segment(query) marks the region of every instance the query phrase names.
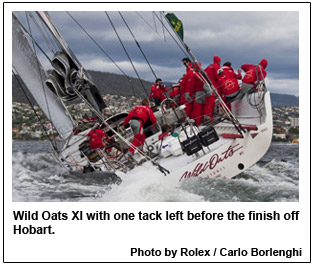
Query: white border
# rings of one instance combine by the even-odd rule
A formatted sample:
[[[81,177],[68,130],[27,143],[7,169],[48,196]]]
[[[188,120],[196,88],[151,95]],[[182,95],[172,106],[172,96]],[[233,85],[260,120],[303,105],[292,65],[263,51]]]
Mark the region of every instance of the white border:
[[[309,112],[310,100],[307,96],[307,91],[310,91],[310,41],[307,32],[310,19],[308,4],[271,4],[267,5],[259,4],[180,4],[132,4],[106,4],[104,10],[195,10],[224,11],[228,10],[287,11],[299,10],[300,14],[300,114],[300,201],[296,203],[78,203],[12,203],[12,188],[11,179],[12,173],[10,167],[5,166],[5,261],[84,261],[88,262],[97,261],[138,261],[142,262],[161,261],[224,261],[251,261],[251,258],[246,259],[237,257],[211,258],[207,259],[197,258],[186,259],[178,258],[174,259],[143,257],[130,258],[129,253],[130,247],[140,247],[148,250],[153,247],[157,249],[186,247],[191,248],[201,248],[226,247],[231,249],[257,247],[267,248],[271,246],[277,249],[297,247],[304,249],[303,256],[288,261],[309,261],[309,240],[308,236],[310,216],[309,208],[310,196],[309,192],[310,182],[309,169],[310,125]],[[53,212],[61,211],[69,213],[73,210],[81,210],[88,211],[105,210],[110,212],[167,211],[175,211],[180,210],[198,212],[204,211],[225,213],[230,210],[238,212],[245,212],[249,210],[265,211],[269,212],[275,210],[281,213],[295,210],[299,210],[301,219],[297,222],[284,221],[276,222],[248,222],[244,221],[194,222],[158,222],[154,221],[146,222],[139,221],[119,222],[69,222],[61,221],[53,222],[53,226],[58,233],[54,236],[11,236],[13,209],[37,211],[49,210]],[[11,120],[11,77],[11,47],[10,21],[12,10],[81,10],[102,10],[104,4],[38,4],[19,4],[5,5],[5,18],[6,23],[5,36],[4,73],[6,77],[5,82],[5,117],[4,121],[5,135],[4,148],[5,152],[4,165],[12,165]],[[256,259],[252,261],[282,261],[279,257],[278,258]],[[38,221],[36,225],[47,225],[47,223]]]

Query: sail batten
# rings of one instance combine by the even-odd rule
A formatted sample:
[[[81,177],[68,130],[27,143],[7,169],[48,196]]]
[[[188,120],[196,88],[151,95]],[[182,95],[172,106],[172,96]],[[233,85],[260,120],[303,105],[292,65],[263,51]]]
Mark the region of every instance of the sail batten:
[[[40,63],[32,46],[27,37],[27,32],[24,31],[17,18],[13,13],[12,34],[12,55],[13,53],[12,63],[18,74],[24,82],[34,98],[44,113],[54,126],[61,138],[66,139],[71,135],[73,128],[73,124],[70,118],[66,113],[66,110],[56,95],[49,90],[45,83],[47,78],[47,74]]]

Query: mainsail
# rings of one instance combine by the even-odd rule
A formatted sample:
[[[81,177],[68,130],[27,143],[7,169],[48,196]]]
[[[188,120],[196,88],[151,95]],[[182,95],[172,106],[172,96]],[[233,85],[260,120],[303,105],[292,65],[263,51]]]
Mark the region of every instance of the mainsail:
[[[106,106],[105,102],[101,96],[99,91],[95,85],[91,80],[91,76],[85,71],[79,61],[74,54],[70,49],[65,41],[53,23],[48,12],[44,11],[38,11],[37,14],[45,24],[60,45],[61,47],[61,54],[56,54],[52,61],[52,65],[59,74],[55,73],[51,76],[52,80],[51,85],[55,91],[59,91],[58,86],[63,87],[63,92],[66,91],[65,93],[71,98],[74,98],[78,95],[75,90],[78,90],[84,98],[86,100],[100,113]],[[55,79],[56,76],[61,76],[61,79],[64,79],[65,83],[62,84]],[[77,78],[79,79],[77,84]],[[67,100],[65,96],[64,100]]]
[[[46,86],[45,81],[47,78],[47,74],[36,56],[35,52],[27,36],[27,34],[23,29],[20,23],[13,13],[12,46],[13,59],[12,62],[14,67],[21,78],[24,82],[38,104],[47,117],[52,123],[62,138],[65,139],[72,133],[73,128],[73,124],[59,98]]]

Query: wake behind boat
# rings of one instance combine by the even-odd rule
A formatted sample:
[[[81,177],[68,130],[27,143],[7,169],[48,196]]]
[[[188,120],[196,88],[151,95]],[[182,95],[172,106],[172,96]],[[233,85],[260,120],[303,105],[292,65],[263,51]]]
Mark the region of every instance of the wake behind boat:
[[[81,176],[85,173],[101,174],[110,178],[117,179],[134,168],[145,170],[144,163],[150,163],[174,181],[179,182],[193,177],[214,178],[231,178],[241,173],[254,164],[266,153],[271,143],[272,131],[272,115],[270,97],[263,80],[259,80],[256,88],[244,91],[231,104],[230,110],[226,105],[209,79],[199,66],[198,73],[207,86],[210,92],[217,96],[217,104],[214,111],[214,119],[197,126],[193,119],[189,119],[185,113],[185,105],[178,105],[173,99],[165,99],[159,107],[155,106],[154,111],[157,121],[157,126],[146,126],[145,131],[146,139],[143,149],[137,148],[134,156],[129,156],[128,150],[133,138],[133,132],[129,126],[123,129],[122,124],[128,113],[118,113],[108,118],[102,117],[106,104],[92,80],[56,28],[47,12],[38,12],[34,15],[30,15],[34,22],[39,19],[57,44],[58,49],[51,57],[43,51],[53,70],[45,71],[33,46],[43,49],[33,35],[20,22],[13,14],[13,67],[15,72],[23,81],[55,128],[63,142],[62,147],[52,143],[55,151],[55,155],[61,164]],[[68,103],[78,101],[82,103],[96,116],[94,125],[90,128],[85,129],[69,112],[67,108]],[[110,139],[102,149],[92,149],[87,138],[90,129],[101,128]],[[161,138],[161,127],[165,124],[172,128],[166,138]],[[182,41],[185,48],[194,63],[198,66],[197,60],[187,45]]]

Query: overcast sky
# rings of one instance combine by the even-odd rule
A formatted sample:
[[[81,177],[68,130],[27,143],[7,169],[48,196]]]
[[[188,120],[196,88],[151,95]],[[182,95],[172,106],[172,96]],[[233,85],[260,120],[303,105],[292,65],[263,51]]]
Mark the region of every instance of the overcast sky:
[[[263,58],[268,60],[267,75],[267,85],[270,91],[277,93],[299,95],[299,13],[295,11],[291,12],[280,11],[260,12],[240,11],[224,12],[220,11],[188,12],[174,12],[183,23],[184,31],[184,41],[191,49],[204,68],[211,63],[213,56],[217,55],[222,59],[222,63],[230,60],[235,70],[245,63],[256,64]],[[151,12],[121,12],[157,76],[166,81],[175,82],[186,72],[180,60],[186,56],[181,50],[155,15]],[[86,69],[123,74],[117,68],[66,12],[50,12],[52,18],[59,31]],[[137,77],[109,21],[105,12],[69,12],[127,75]],[[136,45],[130,33],[118,12],[108,12],[109,15],[141,78],[145,80],[154,81],[154,75]],[[173,35],[173,31],[165,24]],[[160,17],[159,11],[155,13]]]

